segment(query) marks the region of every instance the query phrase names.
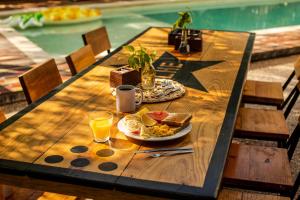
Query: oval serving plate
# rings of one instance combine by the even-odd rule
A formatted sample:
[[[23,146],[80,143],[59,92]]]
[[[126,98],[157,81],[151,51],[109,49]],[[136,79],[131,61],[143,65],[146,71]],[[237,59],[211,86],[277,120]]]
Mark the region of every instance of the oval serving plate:
[[[192,129],[192,125],[191,123],[185,128],[175,134],[171,136],[161,137],[156,137],[144,138],[139,135],[134,134],[127,130],[127,129],[124,124],[124,118],[122,118],[118,123],[117,128],[118,126],[119,131],[123,132],[126,136],[137,140],[144,141],[165,141],[177,139],[182,137],[188,134]]]

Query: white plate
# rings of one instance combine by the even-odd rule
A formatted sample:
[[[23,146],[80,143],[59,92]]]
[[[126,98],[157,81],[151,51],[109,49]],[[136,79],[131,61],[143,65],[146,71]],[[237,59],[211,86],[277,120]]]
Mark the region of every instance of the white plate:
[[[127,130],[126,126],[124,124],[124,118],[122,118],[118,123],[117,128],[118,126],[119,131],[123,132],[125,135],[129,137],[137,140],[146,141],[165,141],[172,140],[183,137],[184,136],[188,134],[192,129],[192,125],[191,123],[185,128],[173,135],[164,137],[158,137],[144,138],[139,135],[134,134]]]

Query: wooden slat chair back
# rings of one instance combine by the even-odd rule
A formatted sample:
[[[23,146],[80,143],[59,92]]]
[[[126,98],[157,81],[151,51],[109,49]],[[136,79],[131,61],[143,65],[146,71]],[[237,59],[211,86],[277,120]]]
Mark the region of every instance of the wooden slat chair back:
[[[19,80],[24,92],[28,104],[30,104],[35,101],[47,94],[56,87],[62,83],[62,80],[60,75],[56,64],[54,59],[51,59],[47,61],[28,71],[19,77]]]
[[[4,193],[4,186],[2,185],[0,185],[0,199],[4,199],[5,198],[4,195],[5,191]],[[0,109],[0,123],[4,122],[6,119],[5,115]]]
[[[0,123],[4,122],[6,119],[6,117],[4,113],[0,110]]]
[[[279,147],[287,147],[287,140],[291,145],[291,153],[293,150],[294,142],[295,135],[290,139],[290,132],[286,120],[299,97],[300,91],[300,80],[291,93],[293,94],[289,98],[288,103],[284,112],[276,110],[264,109],[251,108],[247,108],[241,107],[239,110],[238,115],[236,120],[235,131],[234,137],[261,140],[267,140],[274,141],[278,142]]]
[[[295,181],[293,188],[291,192],[291,194],[290,198],[292,199],[298,199],[298,200],[300,199],[300,195],[299,194],[297,198],[296,198],[296,194],[299,188],[300,184],[300,173],[299,171]]]
[[[105,51],[107,51],[107,53],[110,53],[111,45],[106,28],[107,27],[102,27],[84,34],[82,36],[85,46],[86,45],[90,44],[93,50],[95,56]]]
[[[294,197],[299,186],[299,172],[293,186],[292,177],[290,162],[291,159],[299,142],[300,134],[300,117],[299,115],[298,123],[290,137],[286,143],[286,149],[282,148],[267,147],[248,145],[232,143],[230,149],[227,164],[225,168],[223,181],[225,185],[237,187],[245,189],[251,189],[272,192],[277,192],[287,196]]]
[[[291,73],[289,77],[283,85],[282,89],[285,90],[293,78],[296,76],[297,79],[300,80],[300,58],[299,56],[294,64],[294,69],[292,73]]]
[[[246,191],[235,190],[231,188],[226,188],[222,189],[217,199],[218,200],[290,200],[290,198],[288,197],[284,197],[271,194],[263,194],[253,191],[254,192]]]
[[[285,105],[283,105],[287,107],[286,108],[284,112],[284,115],[286,119],[289,115],[297,100],[299,96],[300,92],[300,79],[297,84],[293,89],[285,101],[286,101]]]
[[[95,63],[96,61],[93,51],[90,45],[89,44],[72,53],[68,56],[67,55],[66,60],[68,64],[72,75],[75,75],[82,70]]]
[[[294,69],[295,73],[297,79],[300,80],[300,58],[299,56],[294,65]]]
[[[232,143],[229,152],[229,154],[225,169],[224,171],[223,182],[225,186],[253,190],[269,192],[279,193],[284,196],[290,196],[294,185],[292,173],[288,157],[287,150],[283,148],[270,147],[260,146],[241,144]]]
[[[291,135],[286,144],[286,148],[288,149],[288,154],[289,160],[291,160],[295,151],[296,148],[299,142],[300,134],[300,115],[299,117],[299,121],[297,125]]]
[[[268,105],[277,106],[278,109],[283,110],[289,102],[290,98],[294,95],[292,91],[285,100],[284,97],[283,93],[291,82],[295,75],[297,79],[300,80],[300,57],[299,57],[294,64],[294,69],[293,71],[285,82],[282,87],[281,82],[269,82],[261,81],[247,80],[243,91],[243,97],[242,99],[243,103],[252,103],[257,104]]]

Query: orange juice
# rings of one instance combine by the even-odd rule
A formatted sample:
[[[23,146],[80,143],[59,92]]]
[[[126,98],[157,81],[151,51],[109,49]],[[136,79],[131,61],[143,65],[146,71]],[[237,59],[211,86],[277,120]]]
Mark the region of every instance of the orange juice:
[[[109,141],[110,133],[110,129],[112,125],[113,122],[113,118],[111,113],[106,112],[106,113],[97,112],[92,115],[97,116],[97,117],[90,116],[90,119],[89,124],[91,128],[94,135],[94,140],[97,142],[106,142],[108,139]]]

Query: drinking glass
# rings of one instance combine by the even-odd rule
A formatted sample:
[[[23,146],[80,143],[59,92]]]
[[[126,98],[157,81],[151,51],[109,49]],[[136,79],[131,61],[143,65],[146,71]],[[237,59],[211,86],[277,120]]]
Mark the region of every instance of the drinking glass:
[[[94,136],[94,141],[100,143],[104,143],[109,140],[110,136],[110,131],[113,121],[113,115],[111,112],[105,111],[94,111],[89,113],[89,124]]]

